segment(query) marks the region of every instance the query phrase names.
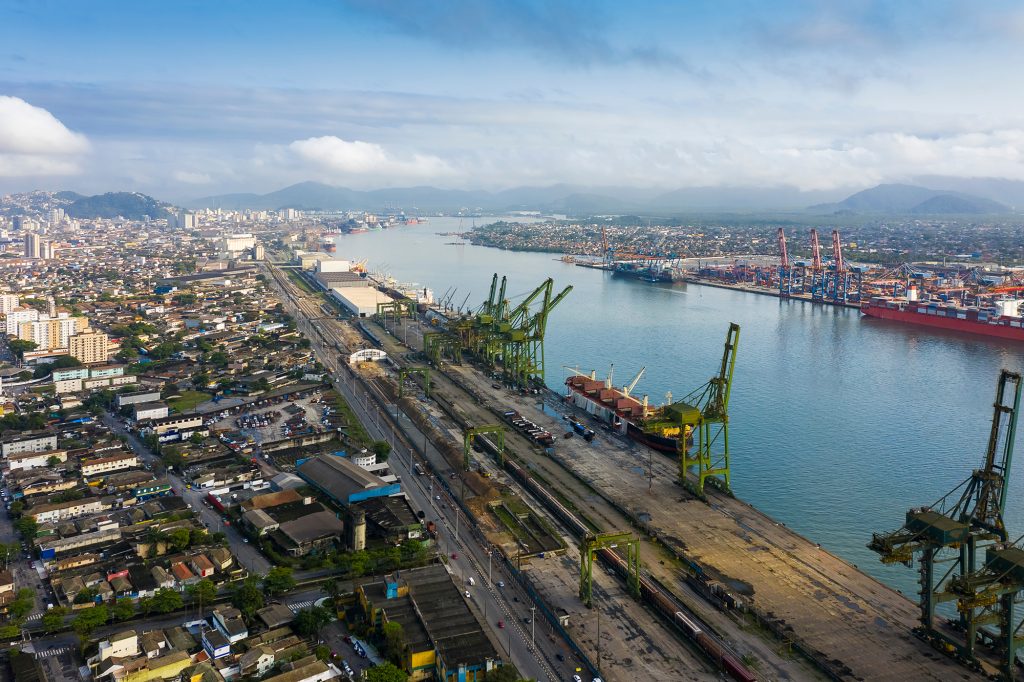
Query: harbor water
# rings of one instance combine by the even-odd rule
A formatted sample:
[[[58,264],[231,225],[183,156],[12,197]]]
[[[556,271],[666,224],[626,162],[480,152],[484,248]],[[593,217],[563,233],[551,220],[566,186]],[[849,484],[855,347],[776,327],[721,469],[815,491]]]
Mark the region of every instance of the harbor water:
[[[909,507],[931,504],[965,480],[983,462],[999,369],[1024,370],[1024,351],[1019,344],[861,317],[858,311],[690,284],[650,284],[560,262],[555,254],[518,252],[450,243],[461,239],[436,234],[468,229],[468,222],[455,218],[432,218],[428,223],[337,238],[337,257],[369,260],[369,269],[432,288],[437,296],[454,287],[453,305],[475,308],[487,297],[493,272],[509,276],[508,297],[515,302],[550,275],[558,291],[570,283],[575,289],[551,315],[546,341],[546,382],[560,392],[569,366],[605,375],[614,363],[614,382],[621,386],[647,367],[633,395],[648,394],[652,404],[662,404],[668,392],[678,401],[718,371],[729,321],[742,326],[729,413],[733,487],[737,496],[867,572],[912,596],[916,572],[901,566],[884,567],[865,546],[873,532],[899,528]],[[1012,474],[1006,521],[1012,538],[1024,534],[1024,471]]]

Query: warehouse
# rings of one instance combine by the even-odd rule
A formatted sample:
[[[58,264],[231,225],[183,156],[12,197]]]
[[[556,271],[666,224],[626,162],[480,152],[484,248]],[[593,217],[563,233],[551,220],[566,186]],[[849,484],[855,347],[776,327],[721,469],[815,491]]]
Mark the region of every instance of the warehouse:
[[[331,288],[331,295],[348,310],[358,317],[368,317],[377,313],[377,305],[381,303],[389,303],[393,301],[392,297],[374,288],[357,286],[351,287]]]
[[[340,505],[346,507],[353,503],[377,497],[383,497],[400,493],[400,484],[389,484],[344,458],[337,455],[325,454],[313,458],[298,461],[296,472],[304,480],[327,495]]]

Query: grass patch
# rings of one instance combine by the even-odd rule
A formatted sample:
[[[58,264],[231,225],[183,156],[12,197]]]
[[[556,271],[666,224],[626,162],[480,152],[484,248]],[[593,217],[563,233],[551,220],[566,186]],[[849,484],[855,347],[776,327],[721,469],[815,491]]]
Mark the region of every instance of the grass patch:
[[[211,399],[212,395],[208,393],[196,391],[185,391],[176,397],[168,401],[169,407],[177,412],[183,412],[195,409],[198,405]]]
[[[304,278],[295,271],[291,269],[287,269],[286,271],[289,279],[306,294],[314,294],[318,293],[304,280]]]
[[[337,414],[343,417],[346,423],[344,431],[350,441],[356,445],[367,448],[371,445],[372,441],[368,433],[360,422],[347,402],[340,394],[335,394],[334,404]]]

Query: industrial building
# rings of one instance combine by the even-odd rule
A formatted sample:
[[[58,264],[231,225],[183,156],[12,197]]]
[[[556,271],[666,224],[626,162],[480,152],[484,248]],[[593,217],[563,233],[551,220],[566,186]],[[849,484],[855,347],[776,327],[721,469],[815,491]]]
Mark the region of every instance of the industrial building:
[[[377,313],[377,305],[383,303],[391,303],[395,300],[391,296],[371,287],[342,287],[338,288],[332,287],[330,293],[337,301],[353,314],[359,317],[368,317]]]
[[[325,454],[309,459],[299,460],[295,471],[301,478],[344,507],[360,501],[397,494],[401,492],[399,483],[389,484],[341,456],[329,454]]]
[[[413,681],[435,677],[446,682],[482,682],[486,673],[502,664],[499,655],[444,567],[439,564],[387,576],[383,581],[365,583],[355,589],[361,613],[357,614],[376,627],[393,621],[401,625],[406,639],[406,648],[402,666]]]

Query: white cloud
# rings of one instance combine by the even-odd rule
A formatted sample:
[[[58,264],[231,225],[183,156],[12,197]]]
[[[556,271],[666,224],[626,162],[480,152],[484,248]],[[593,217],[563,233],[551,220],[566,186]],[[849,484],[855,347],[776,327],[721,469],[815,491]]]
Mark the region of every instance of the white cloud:
[[[208,184],[212,182],[212,177],[207,173],[184,171],[174,171],[173,176],[174,180],[185,184],[196,185]]]
[[[361,141],[347,141],[335,136],[323,136],[294,141],[287,148],[301,161],[306,162],[340,180],[365,178],[386,179],[398,181],[443,178],[453,175],[453,169],[444,161],[437,156],[415,153],[406,157],[395,156],[380,145]]]
[[[47,110],[32,105],[17,97],[0,96],[0,176],[8,177],[73,174],[79,172],[78,157],[89,151],[90,146],[86,136],[71,131]]]

